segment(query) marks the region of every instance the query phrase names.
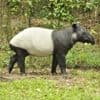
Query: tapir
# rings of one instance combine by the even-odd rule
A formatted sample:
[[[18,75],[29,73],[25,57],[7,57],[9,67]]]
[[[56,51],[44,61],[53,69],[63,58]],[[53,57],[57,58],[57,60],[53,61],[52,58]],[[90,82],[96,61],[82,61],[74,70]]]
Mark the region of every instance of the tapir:
[[[16,53],[10,57],[9,65],[8,67],[8,71],[10,74],[13,68],[15,63],[17,62],[20,69],[20,73],[23,74],[25,74],[25,57],[29,56],[30,55],[37,56],[41,56],[41,57],[45,56],[52,55],[52,61],[51,72],[53,75],[56,74],[56,69],[57,65],[59,65],[61,70],[61,74],[64,75],[65,75],[67,74],[66,69],[66,60],[65,58],[68,52],[77,42],[88,43],[95,44],[95,40],[93,36],[82,26],[78,23],[74,23],[69,27],[62,29],[56,29],[58,30],[44,28],[40,27],[30,27],[23,30],[17,34],[11,39],[9,43],[11,50],[12,50]]]

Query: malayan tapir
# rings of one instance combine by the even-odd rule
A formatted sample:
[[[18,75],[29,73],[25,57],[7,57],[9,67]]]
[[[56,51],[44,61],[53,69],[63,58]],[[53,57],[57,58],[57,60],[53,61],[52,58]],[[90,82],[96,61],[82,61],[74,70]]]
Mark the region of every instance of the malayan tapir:
[[[52,60],[52,64],[51,73],[54,74],[56,73],[56,69],[57,65],[59,65],[61,70],[62,75],[66,75],[66,61],[65,57],[68,52],[73,46],[76,42],[88,43],[95,44],[95,42],[94,38],[84,27],[77,23],[72,24],[72,26],[64,29],[56,30],[44,28],[38,27],[33,27],[27,28],[20,32],[11,39],[9,44],[11,49],[12,50],[16,53],[12,56],[11,56],[8,69],[8,70],[10,74],[13,68],[15,63],[17,62],[20,69],[20,73],[23,74],[25,74],[25,57],[29,55],[38,56],[46,56],[51,55],[53,56]]]

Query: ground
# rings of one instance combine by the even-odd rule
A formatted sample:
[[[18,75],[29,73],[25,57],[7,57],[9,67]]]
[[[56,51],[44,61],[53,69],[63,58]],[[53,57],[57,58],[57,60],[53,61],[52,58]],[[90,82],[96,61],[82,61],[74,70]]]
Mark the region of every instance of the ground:
[[[18,67],[17,69],[16,67],[11,74],[8,74],[6,67],[1,70],[0,81],[0,96],[1,100],[39,100],[99,100],[100,98],[100,70],[92,69],[87,69],[89,70],[83,69],[67,69],[68,74],[66,79],[62,78],[62,77],[60,74],[60,73],[54,76],[52,76],[50,72],[50,68],[37,69],[33,69],[27,68],[27,75],[25,76],[20,76]],[[59,70],[58,71],[59,73]]]
[[[66,84],[71,84],[69,85],[76,83],[85,84],[83,83],[87,80],[86,79],[90,78],[91,79],[99,78],[100,81],[99,75],[100,77],[99,71],[100,73],[100,70],[94,69],[89,69],[91,70],[87,69],[79,69],[81,68],[77,69],[67,69],[67,71],[68,75],[67,75],[66,79],[63,78],[60,73],[60,70],[58,69],[59,70],[57,75],[52,76],[51,72],[50,74],[50,70],[49,68],[39,69],[26,69],[27,71],[27,75],[23,76],[20,75],[19,70],[18,68],[15,68],[10,75],[7,71],[7,68],[3,68],[5,69],[2,69],[1,76],[1,81],[11,81],[29,78],[29,79],[32,78],[41,78],[50,80],[54,80],[58,82],[58,83],[61,82],[65,84],[66,81]]]

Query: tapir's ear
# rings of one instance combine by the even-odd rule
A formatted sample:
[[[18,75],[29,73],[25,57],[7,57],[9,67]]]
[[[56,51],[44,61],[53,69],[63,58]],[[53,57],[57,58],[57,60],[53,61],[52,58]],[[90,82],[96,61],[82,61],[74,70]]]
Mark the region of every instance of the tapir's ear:
[[[77,24],[75,23],[72,24],[73,32],[76,32],[77,28]]]

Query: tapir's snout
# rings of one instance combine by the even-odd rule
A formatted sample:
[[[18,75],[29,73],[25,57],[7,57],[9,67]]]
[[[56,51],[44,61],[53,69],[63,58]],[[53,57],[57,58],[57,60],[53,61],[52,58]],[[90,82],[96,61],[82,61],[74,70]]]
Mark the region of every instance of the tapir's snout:
[[[92,45],[96,44],[95,43],[95,39],[93,38],[91,42]]]
[[[93,46],[95,44],[95,40],[93,36],[91,35],[88,36],[89,40],[89,44],[90,42]]]
[[[83,36],[81,37],[81,41],[84,43],[91,43],[93,46],[95,43],[95,39],[94,38],[90,33],[86,32],[80,36]]]

